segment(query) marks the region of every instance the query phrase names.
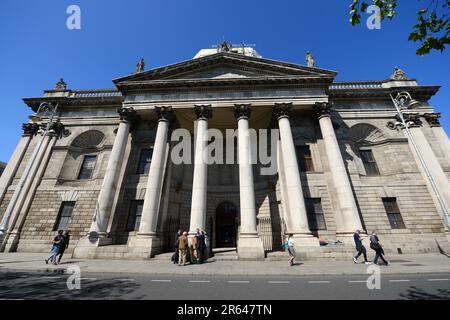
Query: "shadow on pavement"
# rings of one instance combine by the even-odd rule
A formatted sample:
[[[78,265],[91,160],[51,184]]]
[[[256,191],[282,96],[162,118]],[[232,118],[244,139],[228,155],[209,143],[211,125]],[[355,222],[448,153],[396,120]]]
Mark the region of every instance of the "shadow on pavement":
[[[437,293],[432,293],[428,292],[423,289],[413,286],[408,289],[406,293],[401,293],[400,296],[401,299],[414,300],[449,300],[450,298],[450,291],[445,289],[439,289],[435,292]]]
[[[41,273],[43,274],[20,272],[2,272],[0,275],[0,290],[2,299],[16,299],[39,300],[61,300],[84,299],[139,299],[144,298],[140,295],[132,296],[132,294],[140,287],[139,283],[119,281],[112,279],[108,279],[92,281],[81,280],[81,290],[69,290],[67,284],[67,280],[70,275],[62,275],[56,279],[56,273]]]

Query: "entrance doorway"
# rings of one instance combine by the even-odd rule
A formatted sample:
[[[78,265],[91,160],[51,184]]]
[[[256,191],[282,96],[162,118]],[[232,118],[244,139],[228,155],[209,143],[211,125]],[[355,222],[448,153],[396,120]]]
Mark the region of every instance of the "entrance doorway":
[[[236,206],[230,202],[223,202],[217,207],[216,212],[216,248],[231,248],[236,247],[236,242],[237,228],[236,224],[237,210]]]

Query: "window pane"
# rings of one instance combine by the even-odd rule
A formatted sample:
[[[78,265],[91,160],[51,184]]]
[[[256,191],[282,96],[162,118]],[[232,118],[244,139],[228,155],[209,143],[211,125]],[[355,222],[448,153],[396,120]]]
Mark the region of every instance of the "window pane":
[[[85,179],[90,179],[92,178],[92,174],[94,170],[97,156],[85,156],[80,172],[79,177],[80,180]]]
[[[137,174],[141,174],[140,175],[144,174],[148,174],[150,169],[151,159],[152,159],[153,149],[142,149],[141,152],[139,162],[138,170]]]
[[[143,206],[143,201],[141,200],[136,200],[131,202],[129,218],[128,219],[127,230],[130,231],[138,231],[139,229],[142,214]]]
[[[305,198],[305,203],[307,211],[309,227],[311,231],[324,230],[326,230],[326,225],[320,198]]]
[[[311,154],[310,147],[308,146],[296,146],[297,155],[299,170],[301,172],[309,172],[314,171],[314,168]]]
[[[54,230],[67,230],[71,220],[71,218],[75,204],[75,202],[63,202],[61,206],[57,221],[55,224],[55,226]]]
[[[397,203],[396,198],[382,198],[383,203],[391,226],[391,228],[396,229],[405,229],[406,227],[403,220],[399,209]]]
[[[366,172],[367,175],[379,175],[379,172],[372,150],[360,150],[361,159],[364,165]]]

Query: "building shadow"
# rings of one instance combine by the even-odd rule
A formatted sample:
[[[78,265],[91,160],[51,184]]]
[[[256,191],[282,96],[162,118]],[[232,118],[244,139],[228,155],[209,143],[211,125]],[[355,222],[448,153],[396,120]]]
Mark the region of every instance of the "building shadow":
[[[434,293],[429,292],[421,288],[416,287],[412,286],[404,293],[399,294],[400,298],[400,299],[413,300],[449,300],[450,298],[450,291],[446,289],[439,289]]]

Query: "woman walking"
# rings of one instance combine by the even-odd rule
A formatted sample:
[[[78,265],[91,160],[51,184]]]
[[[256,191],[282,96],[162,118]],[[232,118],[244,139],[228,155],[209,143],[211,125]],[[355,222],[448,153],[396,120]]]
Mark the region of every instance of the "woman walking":
[[[296,257],[295,246],[295,244],[292,233],[288,235],[287,245],[289,256],[290,256],[289,261],[289,265],[292,266],[294,265],[294,261]]]
[[[56,259],[56,257],[58,253],[63,234],[63,230],[59,230],[57,234],[54,238],[52,242],[51,255],[48,259],[45,259],[45,263],[47,264],[50,262],[54,264],[55,265],[57,264]]]
[[[60,264],[62,258],[66,249],[68,248],[70,240],[70,231],[68,230],[64,232],[64,233],[62,236],[57,255],[58,259],[57,264]]]
[[[371,236],[370,237],[370,246],[375,252],[374,264],[377,265],[379,257],[384,262],[387,267],[388,263],[385,259],[384,256],[384,251],[382,246],[377,235],[376,235],[375,231],[373,231]]]

